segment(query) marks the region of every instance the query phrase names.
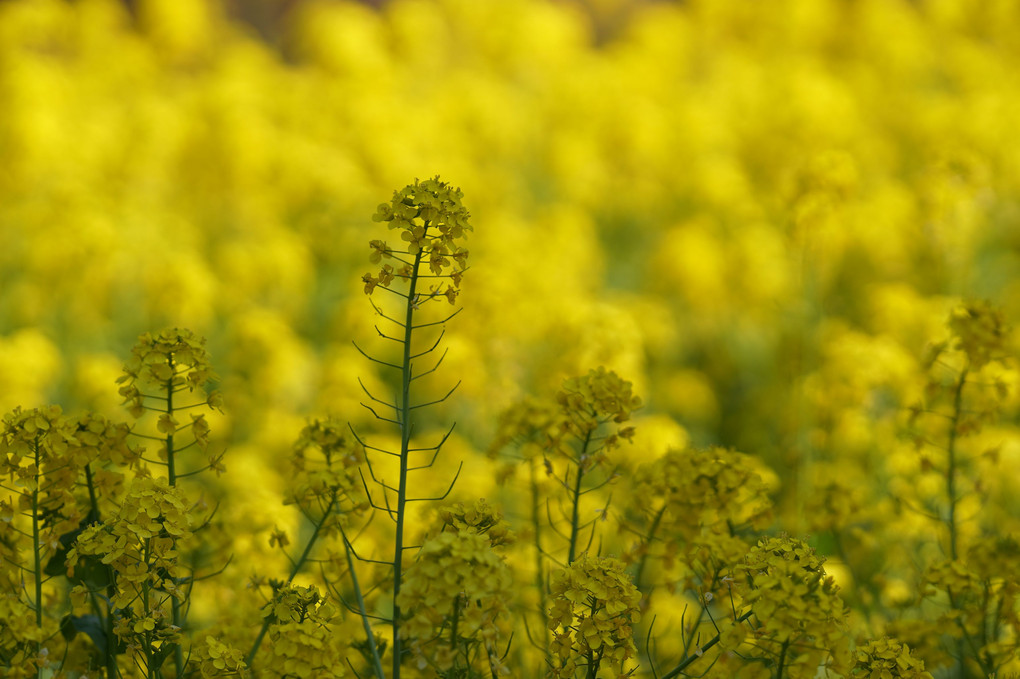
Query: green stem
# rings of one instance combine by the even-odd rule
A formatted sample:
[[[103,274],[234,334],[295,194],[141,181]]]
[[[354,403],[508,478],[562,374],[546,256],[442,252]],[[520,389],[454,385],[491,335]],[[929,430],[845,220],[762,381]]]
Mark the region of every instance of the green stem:
[[[152,652],[152,642],[151,632],[145,630],[142,642],[146,659],[146,671],[149,679],[157,679],[159,672],[159,668],[154,667],[154,662]],[[142,584],[142,592],[143,616],[148,617],[150,613],[149,590],[149,582],[147,578]],[[142,561],[148,570],[151,566],[148,560],[150,539],[146,539],[142,551]]]
[[[373,633],[367,615],[365,603],[351,556],[351,547],[346,535],[342,534],[345,547],[345,553],[353,586],[367,641],[372,657],[373,670],[377,679],[385,679],[380,657]]]
[[[168,485],[172,488],[176,486],[177,478],[175,464],[175,453],[173,429],[171,428],[166,438]],[[167,381],[166,387],[167,395],[167,415],[172,421],[174,410],[173,404],[174,386],[173,376],[174,368],[173,356],[168,356],[167,361],[171,371],[171,376]],[[172,623],[177,629],[182,630],[184,625],[181,607],[181,603],[176,596],[171,596],[171,605]],[[174,649],[174,660],[177,679],[182,679],[184,675],[185,665],[183,646],[178,642]]]
[[[779,658],[777,671],[775,679],[782,679],[786,656],[789,646],[789,640],[783,642]]]
[[[462,597],[459,594],[455,599],[453,616],[450,631],[450,644],[455,653],[458,649],[457,636]]]
[[[634,578],[634,584],[636,588],[644,594],[643,598],[646,602],[651,595],[651,588],[646,592],[642,585],[642,579],[643,573],[649,558],[649,550],[657,532],[664,514],[667,508],[667,503],[664,503],[663,507],[656,513],[648,532],[644,539],[646,540],[646,547],[638,562]],[[644,659],[650,660],[650,654],[647,643],[648,639],[645,637],[636,641],[636,645],[639,645],[639,652]]]
[[[958,500],[956,486],[957,463],[956,448],[956,443],[958,435],[958,427],[962,411],[962,395],[968,371],[966,367],[961,372],[959,379],[955,387],[953,397],[953,411],[948,435],[947,456],[946,488],[948,507],[946,522],[949,535],[949,557],[954,562],[958,557],[958,542],[956,513]],[[961,676],[966,676],[966,663],[964,657],[964,640],[957,640],[957,653],[959,657]],[[955,610],[959,610],[956,605],[950,591],[950,599]],[[965,637],[970,637],[961,624]]]
[[[541,539],[540,496],[536,475],[536,461],[533,457],[529,464],[531,500],[531,517],[534,535],[535,553],[536,584],[539,595],[539,607],[542,624],[541,626],[544,652],[542,659],[549,657],[548,612],[547,607],[547,592],[545,579],[543,573],[543,555]]]
[[[947,521],[950,543],[950,558],[955,561],[958,556],[956,514],[958,500],[955,487],[957,466],[956,451],[957,432],[962,409],[962,394],[969,368],[964,368],[954,391],[953,415],[951,420],[947,450],[948,457],[947,474],[947,494],[949,503]]]
[[[112,566],[108,565],[105,567],[107,576],[107,613],[105,619],[106,649],[104,661],[105,661],[108,679],[116,679],[119,675],[119,670],[116,659],[117,642],[114,630],[115,625],[112,601],[116,595],[115,580],[115,573]],[[91,514],[96,523],[101,520],[95,486],[90,464],[85,464],[86,483],[89,495]]]
[[[171,488],[176,486],[177,479],[175,466],[174,447],[174,438],[173,429],[171,428],[166,437],[167,468],[168,478],[168,484]],[[173,399],[174,391],[174,381],[172,377],[166,382],[167,402],[166,414],[170,420],[172,420],[174,411]],[[168,363],[173,371],[173,359],[168,357]]]
[[[413,314],[415,307],[416,287],[423,250],[419,249],[415,255],[410,277],[404,326],[403,353],[401,368],[401,401],[398,421],[401,429],[401,443],[394,553],[392,638],[393,648],[392,679],[399,679],[402,650],[401,640],[399,634],[401,611],[398,601],[402,577],[402,559],[404,531],[407,497],[407,479],[409,463],[409,452],[411,432],[410,415],[410,388],[412,377],[411,352],[412,348]],[[425,230],[427,235],[428,225],[426,221]]]
[[[661,678],[664,679],[674,679],[682,674],[688,666],[700,658],[704,657],[704,653],[701,655],[693,655],[687,656],[685,650],[685,660],[678,664],[679,665]],[[701,647],[702,651],[706,651],[718,644],[721,638],[721,634],[716,634],[711,640]],[[735,620],[735,624],[739,624],[747,620],[753,615],[753,611],[750,610]]]
[[[32,492],[32,515],[33,547],[35,598],[34,605],[37,628],[42,629],[42,578],[41,545],[39,518],[39,488],[41,480],[41,457],[39,436],[37,436],[34,443],[34,459],[35,465],[34,488]],[[37,658],[42,649],[42,640],[36,643]],[[42,678],[43,668],[37,667],[37,677]]]
[[[573,505],[572,510],[570,542],[567,563],[568,565],[574,562],[576,554],[576,547],[579,530],[579,517],[581,486],[584,473],[584,461],[593,432],[589,429],[586,435],[578,458],[577,473],[576,480],[574,485],[572,501]]]
[[[334,493],[323,515],[322,521],[316,524],[313,533],[310,538],[297,562],[296,561],[286,582],[289,586],[306,562],[323,526],[330,516],[337,501],[336,495]],[[247,667],[251,668],[258,650],[271,623],[271,617],[266,617],[255,641],[246,658]]]
[[[668,505],[665,504],[656,514],[650,527],[646,540],[648,545],[650,546],[658,529],[662,518]],[[634,579],[635,586],[641,591],[642,585],[641,579],[648,559],[648,550],[646,549],[639,560]]]
[[[696,635],[692,634],[688,636],[684,644],[682,652],[683,657],[688,657],[691,645],[694,641]],[[691,629],[695,633],[700,626],[706,610],[703,606],[699,611]]]
[[[585,654],[586,658],[586,675],[587,679],[596,679],[600,663],[596,658],[592,649],[589,647]],[[590,619],[595,619],[598,611],[595,598],[593,598],[590,605]]]

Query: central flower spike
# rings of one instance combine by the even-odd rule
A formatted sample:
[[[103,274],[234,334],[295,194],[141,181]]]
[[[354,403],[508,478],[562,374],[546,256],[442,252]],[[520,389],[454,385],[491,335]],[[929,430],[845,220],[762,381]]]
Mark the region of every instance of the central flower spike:
[[[372,294],[378,285],[388,289],[394,278],[410,279],[414,277],[438,279],[426,292],[417,293],[413,302],[417,306],[427,301],[444,298],[451,304],[455,303],[463,273],[466,269],[468,251],[458,244],[473,227],[468,223],[469,213],[461,204],[462,192],[437,177],[418,182],[395,192],[391,202],[380,204],[372,220],[388,223],[390,229],[398,229],[406,249],[393,249],[385,241],[374,240],[369,243],[372,250],[370,261],[382,264],[378,274],[366,273],[363,277],[366,294]],[[427,262],[431,275],[419,273],[419,265]]]

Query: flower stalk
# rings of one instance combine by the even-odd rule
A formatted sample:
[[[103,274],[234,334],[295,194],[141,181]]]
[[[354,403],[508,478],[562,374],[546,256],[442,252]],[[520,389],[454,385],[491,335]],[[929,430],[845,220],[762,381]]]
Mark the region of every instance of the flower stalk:
[[[436,322],[415,323],[416,313],[428,304],[443,300],[455,306],[468,253],[459,243],[473,227],[468,223],[469,214],[461,204],[462,192],[436,178],[410,184],[394,194],[391,202],[381,204],[373,218],[398,231],[407,248],[398,251],[379,239],[371,242],[371,262],[382,264],[377,274],[367,273],[362,277],[365,293],[371,295],[377,289],[385,290],[399,299],[402,306],[403,321],[388,315],[373,302],[378,314],[400,328],[396,338],[377,328],[379,335],[401,345],[399,364],[381,360],[368,354],[355,344],[359,351],[371,361],[400,372],[400,389],[395,403],[375,397],[362,385],[372,402],[384,405],[394,413],[392,419],[379,415],[370,405],[364,404],[379,420],[395,425],[400,433],[400,451],[389,451],[369,446],[364,447],[398,458],[398,477],[396,486],[389,485],[377,478],[369,460],[369,472],[387,499],[381,506],[372,501],[372,506],[386,513],[395,524],[392,564],[392,679],[399,679],[405,653],[400,629],[402,615],[400,596],[403,579],[407,507],[411,502],[441,499],[452,489],[456,474],[445,494],[437,498],[420,497],[411,492],[410,472],[431,467],[452,429],[436,445],[425,448],[411,448],[414,431],[413,410],[445,401],[456,390],[456,385],[443,397],[435,401],[412,404],[413,381],[437,370],[445,354],[441,355],[431,369],[416,373],[415,360],[435,352],[443,336],[442,327],[457,311]],[[415,353],[416,330],[437,326],[442,330],[432,347]],[[411,453],[432,451],[431,460],[421,465],[412,464]],[[391,285],[397,280],[405,281],[407,287],[402,291]],[[426,291],[426,280],[437,280]],[[402,266],[397,270],[390,260]]]

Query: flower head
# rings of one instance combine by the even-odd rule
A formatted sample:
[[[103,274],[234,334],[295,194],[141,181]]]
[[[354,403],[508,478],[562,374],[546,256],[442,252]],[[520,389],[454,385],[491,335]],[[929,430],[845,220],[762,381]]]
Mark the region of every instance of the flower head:
[[[209,355],[205,347],[205,339],[195,336],[190,330],[173,328],[164,330],[156,334],[143,333],[132,350],[132,357],[124,367],[124,374],[116,381],[122,385],[119,391],[133,416],[140,417],[146,409],[143,389],[154,386],[164,391],[175,392],[183,390],[193,391],[202,388],[207,382],[217,379],[211,368]],[[163,426],[168,427],[171,423],[165,422]]]
[[[619,666],[636,653],[632,625],[640,619],[639,609],[640,593],[624,570],[623,562],[611,557],[591,557],[584,555],[554,576],[551,588],[552,602],[549,612],[549,627],[555,634],[553,652],[559,657],[560,677],[573,677],[573,668],[585,658],[598,657]],[[589,668],[590,674],[599,668]]]
[[[378,274],[367,273],[362,277],[366,294],[372,294],[379,285],[387,289],[395,278],[410,278],[417,270],[417,262],[426,263],[433,278],[447,278],[449,282],[445,288],[435,287],[432,294],[425,296],[428,300],[444,298],[451,304],[455,303],[468,253],[459,243],[473,227],[468,221],[470,216],[461,203],[462,192],[436,177],[415,182],[394,193],[391,202],[380,204],[372,220],[388,223],[389,228],[399,230],[406,249],[394,250],[382,240],[372,240],[369,245],[372,250],[369,261],[378,264],[384,259],[397,259],[406,266],[396,272],[391,264],[383,264]]]
[[[962,350],[966,355],[972,368],[979,369],[991,361],[1004,356],[1009,331],[1001,311],[994,308],[986,302],[978,302],[964,305],[954,310],[950,315],[949,326],[955,341],[955,348]]]

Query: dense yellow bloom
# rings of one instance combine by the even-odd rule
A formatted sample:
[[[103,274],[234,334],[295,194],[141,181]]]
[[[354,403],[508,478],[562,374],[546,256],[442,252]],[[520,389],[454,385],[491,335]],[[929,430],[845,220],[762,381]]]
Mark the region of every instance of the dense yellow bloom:
[[[306,511],[315,504],[321,512],[327,505],[342,524],[348,523],[351,514],[365,510],[368,502],[359,468],[365,461],[365,449],[345,424],[335,418],[315,419],[304,427],[294,444],[292,462],[295,475],[291,488],[292,496],[286,501],[299,503]],[[330,523],[331,530],[336,525]]]
[[[248,677],[249,673],[243,659],[243,653],[235,648],[231,647],[211,636],[206,636],[203,644],[196,644],[194,651],[194,659],[199,665],[202,679],[216,679],[220,677]]]
[[[389,228],[400,230],[401,239],[406,242],[406,250],[391,250],[384,241],[374,240],[370,242],[372,263],[378,263],[383,257],[396,259],[406,266],[395,275],[401,278],[410,278],[413,265],[400,255],[410,256],[414,262],[427,262],[433,278],[446,278],[450,281],[443,291],[439,285],[431,286],[428,293],[418,293],[412,302],[416,307],[423,301],[445,296],[451,305],[455,303],[462,275],[466,268],[467,250],[458,245],[474,227],[469,222],[470,215],[461,203],[462,191],[440,180],[438,177],[416,182],[394,193],[391,202],[380,204],[372,220],[388,223]],[[378,285],[388,288],[394,278],[394,267],[384,263],[377,277],[367,272],[363,277],[366,294],[371,294]]]
[[[495,553],[485,532],[459,530],[442,532],[425,542],[413,566],[405,573],[397,601],[405,618],[399,631],[423,665],[442,671],[470,666],[470,646],[480,644],[484,651],[481,655],[486,668],[499,639],[505,638],[509,603],[514,598],[510,571],[503,558]]]
[[[623,441],[631,441],[635,431],[633,426],[613,426],[627,422],[634,410],[640,406],[642,400],[632,393],[632,384],[600,366],[585,375],[567,379],[555,396],[555,402],[526,399],[506,410],[501,416],[499,432],[488,452],[494,456],[502,447],[517,446],[526,459],[541,453],[547,460],[547,469],[551,469],[550,457],[567,457],[586,471],[606,460],[608,454],[619,447]],[[608,426],[610,433],[603,436],[599,429]]]
[[[935,619],[926,621],[930,636],[961,640],[973,649],[969,664],[978,664],[982,671],[1004,666],[1020,652],[1018,637],[1020,630],[1020,585],[1012,575],[1020,565],[1020,545],[1014,535],[979,540],[960,560],[942,560],[934,563],[924,572],[920,594],[948,608]],[[928,664],[934,669],[944,662],[944,658],[921,649],[928,657]]]
[[[13,493],[8,497],[0,496],[0,512],[5,519],[0,525],[0,536],[8,537],[13,543],[21,540],[11,531],[20,530],[23,536],[33,513],[41,520],[39,542],[44,560],[52,557],[59,538],[76,530],[89,512],[87,505],[80,500],[83,470],[90,465],[93,473],[93,493],[101,493],[104,501],[114,500],[122,480],[122,472],[102,470],[102,465],[112,463],[126,466],[137,462],[139,452],[127,443],[128,427],[89,412],[72,419],[63,415],[59,407],[50,407],[23,411],[19,408],[5,416],[0,434],[0,475],[7,476],[11,483],[7,488]],[[26,522],[14,522],[15,515],[21,515]]]
[[[442,407],[464,432],[462,450],[467,468],[490,441],[497,411],[600,363],[634,380],[655,418],[674,419],[715,450],[676,454],[637,477],[612,452],[631,422],[615,422],[622,388],[601,380],[605,393],[578,383],[557,397],[518,410],[496,436],[500,449],[515,445],[535,476],[537,567],[520,546],[506,547],[514,566],[524,563],[543,581],[548,563],[562,554],[550,544],[578,507],[571,541],[607,552],[639,544],[626,556],[656,561],[666,572],[645,571],[643,581],[698,584],[741,561],[745,539],[768,520],[767,489],[777,487],[778,526],[812,532],[820,550],[838,550],[848,580],[847,606],[867,606],[873,628],[898,635],[932,671],[952,662],[949,653],[1008,659],[1017,636],[1014,593],[1002,574],[1016,571],[1015,546],[1004,538],[1018,533],[1016,342],[1006,330],[1020,310],[1016,200],[1020,22],[1013,0],[409,0],[389,3],[260,0],[8,0],[0,2],[0,399],[25,408],[7,424],[1,458],[0,563],[31,563],[31,519],[40,518],[39,546],[45,560],[89,514],[85,469],[98,496],[96,509],[108,526],[124,504],[124,466],[140,466],[122,427],[98,419],[54,419],[48,431],[31,430],[30,407],[54,401],[72,413],[90,397],[74,383],[85,367],[152,324],[191,324],[230,351],[226,372],[233,406],[219,432],[245,454],[245,481],[225,486],[210,478],[202,494],[228,508],[242,491],[258,511],[244,520],[255,529],[286,521],[274,513],[276,495],[299,499],[303,510],[325,508],[340,493],[345,511],[364,505],[357,467],[344,460],[358,447],[348,439],[329,462],[317,443],[305,450],[305,467],[292,476],[273,460],[286,460],[295,434],[311,407],[332,413],[353,402],[355,374],[374,387],[388,385],[378,364],[362,366],[343,352],[350,331],[372,333],[371,322],[351,310],[362,285],[374,301],[398,295],[416,257],[424,283],[407,302],[418,308],[426,301],[455,303],[467,263],[459,192],[434,178],[400,190],[376,215],[396,230],[368,244],[372,273],[349,277],[367,240],[356,215],[388,193],[391,178],[455,171],[490,227],[471,235],[471,264],[484,263],[469,321],[447,334],[461,399]],[[218,407],[220,395],[189,393],[203,389],[201,370],[172,378],[158,355],[132,362],[123,397],[135,416],[158,407],[170,378],[186,398]],[[230,583],[283,534],[237,535],[240,550],[203,609],[234,614],[237,588]],[[138,436],[179,437],[190,429],[198,448],[208,445],[219,416],[153,412]],[[157,505],[136,497],[131,520],[158,550],[166,549]],[[450,511],[443,532],[474,534],[495,515],[470,506]],[[722,655],[709,677],[769,675],[776,665]],[[721,646],[744,655],[757,646],[751,623],[723,629]],[[37,675],[35,645],[0,655],[12,674]],[[947,340],[924,367],[914,356],[954,307]],[[522,678],[544,666],[518,629],[510,658],[520,654]],[[123,623],[122,630],[174,634],[155,610]],[[296,630],[291,663],[316,652],[319,630]],[[41,596],[58,620],[66,583],[54,575]],[[148,578],[149,566],[117,561],[125,588]],[[363,535],[364,552],[377,554],[390,531],[376,522]],[[20,569],[0,570],[8,591],[34,594]],[[501,490],[511,519],[532,500],[512,487]],[[48,670],[75,675],[71,653],[64,669],[58,645],[49,646]],[[153,333],[147,341],[187,356],[176,337]],[[566,483],[578,503],[562,504],[544,491]],[[774,662],[779,631],[760,627]],[[273,673],[325,673],[327,669],[281,665]],[[908,437],[897,437],[906,409],[916,403]],[[977,295],[993,302],[961,305],[947,295]],[[912,583],[922,579],[927,597],[915,610]],[[385,615],[371,576],[369,607]],[[148,460],[171,452],[151,443]],[[338,654],[319,664],[344,667]]]
[[[550,442],[550,432],[555,431],[560,417],[560,408],[556,403],[531,397],[527,397],[507,409],[500,415],[498,429],[488,450],[489,456],[495,456],[504,448],[513,445],[521,456],[527,460],[542,455]]]
[[[579,428],[578,435],[583,435],[595,429],[600,424],[610,421],[620,423],[627,421],[633,411],[641,405],[641,399],[632,393],[632,383],[621,378],[615,373],[601,366],[584,376],[571,378],[565,381],[561,390],[557,395],[557,400],[574,418],[571,423]],[[627,437],[625,431],[621,436]]]
[[[458,533],[465,532],[474,533],[486,536],[489,540],[492,547],[506,547],[512,545],[517,539],[507,522],[503,520],[502,513],[491,506],[484,498],[480,498],[471,505],[467,506],[460,502],[438,508],[439,522],[437,532],[451,532]]]
[[[670,590],[709,587],[719,574],[744,557],[748,545],[740,536],[748,531],[761,530],[772,520],[773,506],[769,496],[774,487],[773,475],[757,458],[713,446],[706,449],[671,450],[653,462],[639,467],[633,475],[627,507],[628,524],[639,537],[628,554],[628,560],[638,562],[637,574],[643,586],[645,569],[653,561],[659,561],[669,576],[665,584]]]
[[[637,502],[635,508],[651,518],[661,513],[658,523],[667,539],[691,539],[705,529],[718,532],[744,526],[763,529],[772,518],[772,503],[769,495],[774,487],[770,472],[759,460],[744,454],[716,447],[704,449],[671,450],[651,464],[640,466],[633,481],[633,497]]]
[[[112,587],[111,606],[124,611],[116,620],[116,633],[128,646],[146,654],[158,649],[164,644],[175,644],[180,641],[181,629],[171,623],[171,597],[182,602],[185,598],[184,583],[188,574],[180,561],[180,548],[192,535],[189,503],[180,488],[168,486],[166,479],[139,477],[134,480],[125,495],[117,515],[102,522],[90,525],[79,535],[67,558],[68,576],[82,581],[93,590],[106,593],[108,587]],[[109,566],[108,572],[100,564]]]
[[[596,672],[601,663],[622,670],[624,662],[635,655],[632,625],[640,620],[638,609],[641,595],[625,572],[623,563],[613,557],[593,557],[583,555],[571,565],[555,574],[551,586],[552,600],[549,611],[549,627],[555,634],[553,645],[554,675],[562,678],[573,677],[576,667],[584,667]]]
[[[802,541],[786,537],[763,539],[749,551],[743,563],[737,566],[735,579],[743,591],[744,603],[750,606],[757,624],[754,634],[757,643],[761,648],[782,659],[789,677],[807,679],[814,677],[819,666],[823,665],[838,673],[850,668],[851,656],[845,608],[833,579],[824,572],[823,559]]]
[[[333,621],[337,614],[337,607],[318,592],[317,588],[286,585],[275,588],[272,600],[264,609],[263,614],[270,622],[269,631],[269,650],[263,655],[258,667],[260,676],[313,678],[322,677],[337,679],[347,676],[343,655],[348,644],[333,631]]]
[[[184,386],[191,392],[215,378],[205,346],[205,339],[197,337],[189,330],[174,328],[164,330],[156,334],[144,333],[132,349],[132,357],[124,366],[124,374],[117,382],[126,385],[121,388],[121,395],[135,407],[141,403],[139,389],[153,386],[165,388],[168,383],[174,391]]]
[[[1002,358],[1007,350],[1008,330],[1001,310],[994,308],[986,302],[969,304],[958,308],[953,311],[948,323],[955,340],[955,348],[961,350],[967,355],[970,367],[977,370],[992,360]]]
[[[849,676],[862,679],[931,679],[932,675],[924,669],[924,662],[914,657],[908,646],[894,639],[886,637],[870,641],[854,650],[856,662]]]

